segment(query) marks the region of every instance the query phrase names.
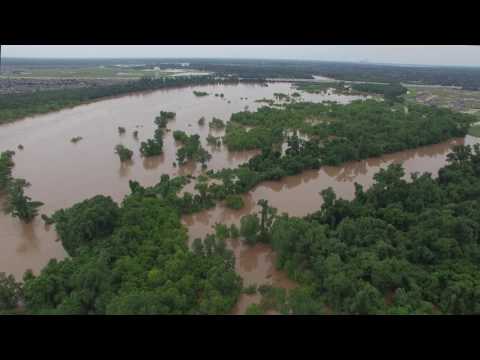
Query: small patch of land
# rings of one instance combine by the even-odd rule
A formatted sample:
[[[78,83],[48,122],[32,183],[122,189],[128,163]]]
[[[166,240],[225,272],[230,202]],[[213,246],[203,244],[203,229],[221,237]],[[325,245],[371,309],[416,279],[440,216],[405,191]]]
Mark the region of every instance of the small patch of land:
[[[51,66],[29,65],[10,65],[5,67],[0,76],[0,94],[26,93],[30,92],[48,90],[58,90],[115,85],[143,78],[151,78],[155,79],[167,77],[171,77],[201,75],[206,75],[206,73],[200,73],[193,69],[161,69],[155,66],[116,65],[80,66]]]
[[[452,110],[471,114],[480,117],[480,91],[469,91],[451,87],[425,86],[406,85],[408,92],[404,95],[407,102],[416,102],[427,105],[432,105],[440,107],[448,108]]]
[[[468,134],[472,136],[479,137],[480,137],[480,124],[476,124],[478,125],[474,125],[469,128]]]

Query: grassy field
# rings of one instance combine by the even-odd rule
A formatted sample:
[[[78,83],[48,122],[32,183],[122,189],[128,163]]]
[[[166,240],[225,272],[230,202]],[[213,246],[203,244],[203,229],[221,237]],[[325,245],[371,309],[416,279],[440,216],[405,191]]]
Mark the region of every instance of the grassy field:
[[[477,137],[480,137],[480,124],[476,125],[471,126],[468,132],[469,135]]]
[[[177,73],[167,70],[145,70],[125,67],[107,66],[95,66],[97,67],[73,68],[49,68],[45,69],[39,68],[20,68],[7,74],[2,74],[1,77],[20,78],[83,78],[87,79],[98,78],[129,78],[136,79],[147,76],[158,77],[169,76]]]
[[[408,93],[404,95],[407,102],[418,102],[423,104],[449,108],[453,110],[469,113],[480,117],[480,91],[468,91],[454,88],[444,87],[428,87],[426,86],[418,87],[410,85],[405,85],[408,89]]]

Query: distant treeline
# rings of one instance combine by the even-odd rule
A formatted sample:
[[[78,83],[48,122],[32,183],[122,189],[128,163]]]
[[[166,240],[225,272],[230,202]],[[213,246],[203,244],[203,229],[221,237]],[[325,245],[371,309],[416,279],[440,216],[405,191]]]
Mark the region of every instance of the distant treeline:
[[[120,64],[127,65],[137,68],[152,68],[156,66],[162,69],[168,68],[195,69],[213,72],[219,75],[232,75],[244,78],[301,78],[312,79],[314,75],[334,78],[339,80],[393,83],[415,83],[431,85],[458,86],[468,90],[480,90],[480,68],[466,67],[405,66],[373,64],[309,61],[240,59],[190,59],[186,58],[170,59],[37,59],[21,59],[7,58],[4,64],[12,66],[47,67],[70,67],[108,65],[112,66]]]
[[[196,85],[202,85],[216,83],[238,83],[239,79],[232,77],[222,79],[212,76],[194,76],[190,77],[169,77],[157,79],[144,78],[139,80],[126,83],[100,87],[90,87],[84,88],[41,91],[25,94],[14,94],[4,95],[0,97],[0,124],[12,121],[29,116],[58,110],[103,98],[144,91],[153,90],[169,87]]]
[[[400,84],[383,84],[363,83],[358,84],[352,84],[352,90],[362,92],[368,93],[379,94],[384,96],[386,100],[397,100],[403,98],[398,98],[407,92],[407,88],[406,88]]]
[[[480,90],[480,68],[456,67],[427,67],[368,64],[325,62],[292,61],[228,60],[191,60],[189,64],[191,68],[214,72],[218,74],[233,74],[240,77],[290,78],[299,78],[312,79],[314,74],[339,80],[352,81],[395,83],[401,82],[406,83],[415,83],[431,85],[458,86],[468,90]]]

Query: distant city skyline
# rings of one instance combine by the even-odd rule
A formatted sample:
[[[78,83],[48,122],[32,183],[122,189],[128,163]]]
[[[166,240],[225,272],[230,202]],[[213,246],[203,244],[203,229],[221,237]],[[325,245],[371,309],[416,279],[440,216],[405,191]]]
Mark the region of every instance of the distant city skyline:
[[[148,58],[218,58],[300,60],[362,62],[407,65],[467,66],[480,66],[480,46],[450,45],[148,45],[6,45],[2,45],[2,57],[7,58]]]

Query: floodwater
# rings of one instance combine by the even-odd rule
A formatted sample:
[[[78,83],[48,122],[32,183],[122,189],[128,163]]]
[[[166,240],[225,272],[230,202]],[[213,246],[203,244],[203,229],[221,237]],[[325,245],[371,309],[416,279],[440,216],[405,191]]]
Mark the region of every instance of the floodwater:
[[[239,210],[231,210],[220,203],[214,208],[195,214],[186,216],[183,219],[188,228],[190,237],[201,237],[214,232],[213,228],[216,223],[233,224],[239,225],[241,217],[252,212],[259,212],[260,208],[256,203],[261,199],[267,199],[270,205],[278,209],[279,213],[285,212],[291,216],[304,216],[320,209],[322,204],[321,191],[329,187],[333,188],[339,198],[350,200],[354,198],[355,189],[354,182],[360,183],[366,189],[374,183],[373,177],[381,168],[385,168],[392,163],[402,163],[405,170],[405,178],[409,180],[411,174],[417,172],[421,173],[428,172],[435,178],[438,174],[438,170],[446,164],[446,156],[454,145],[470,145],[478,142],[478,138],[467,136],[442,143],[404,151],[365,160],[346,163],[341,166],[325,166],[318,170],[309,170],[298,175],[286,177],[280,181],[270,181],[259,184],[247,194],[243,195],[245,207]],[[242,275],[246,286],[253,284],[267,284],[288,289],[295,287],[295,283],[286,277],[284,272],[275,269],[275,255],[269,246],[259,245],[252,248],[240,245],[229,245],[235,251],[237,272]],[[234,311],[235,314],[242,314],[250,303],[257,303],[261,300],[258,295],[242,295]]]
[[[13,177],[26,178],[32,185],[25,193],[34,199],[46,203],[39,211],[49,215],[58,209],[67,207],[98,194],[104,194],[119,202],[129,191],[128,180],[137,180],[144,186],[150,186],[158,182],[162,174],[177,175],[189,174],[198,175],[201,171],[200,164],[188,164],[182,167],[173,166],[177,147],[171,132],[178,129],[191,134],[199,133],[205,148],[213,155],[207,169],[235,168],[258,152],[228,152],[224,147],[216,148],[207,144],[205,139],[210,132],[216,136],[223,136],[223,131],[209,130],[208,123],[213,116],[227,121],[232,113],[244,110],[247,105],[252,112],[264,104],[254,102],[263,98],[273,99],[273,92],[290,94],[295,91],[289,83],[270,83],[268,87],[252,84],[199,86],[156,91],[114,98],[31,118],[0,126],[0,151],[15,150]],[[350,163],[337,167],[325,167],[317,171],[308,171],[281,181],[263,183],[244,196],[246,207],[237,211],[226,209],[221,203],[213,209],[183,217],[183,223],[188,227],[190,239],[203,236],[212,231],[212,227],[216,222],[238,224],[241,216],[257,209],[256,203],[260,199],[267,199],[271,205],[292,215],[301,216],[319,209],[321,205],[320,191],[331,185],[340,197],[351,198],[354,192],[353,181],[369,186],[375,171],[393,161],[403,162],[408,171],[428,171],[434,173],[445,164],[445,157],[453,143],[472,143],[474,138],[463,139],[359,162]],[[0,271],[21,279],[25,270],[30,269],[37,273],[53,258],[62,259],[67,255],[58,241],[53,227],[46,227],[39,216],[29,225],[0,212]],[[283,273],[275,269],[275,255],[269,246],[261,245],[247,247],[237,240],[228,243],[236,257],[236,268],[246,284],[270,284],[290,289],[296,285]],[[164,138],[164,152],[161,156],[145,159],[141,157],[138,150],[141,141],[152,137],[155,127],[153,120],[161,110],[177,112],[176,119],[170,122]],[[334,101],[345,103],[361,97],[330,94],[304,94],[303,101]],[[132,162],[121,164],[113,148],[120,143],[134,150]],[[233,313],[243,313],[248,304],[259,301],[258,296],[243,296]],[[194,90],[209,92],[211,96],[195,97]],[[80,135],[82,140],[73,145],[69,140]],[[206,117],[206,125],[198,126],[198,118]],[[128,130],[122,135],[117,134],[119,125]],[[135,129],[139,132],[138,141],[131,136]],[[215,93],[224,93],[224,98],[214,96]],[[19,144],[24,145],[24,150],[16,149]],[[0,196],[0,207],[3,200]]]

